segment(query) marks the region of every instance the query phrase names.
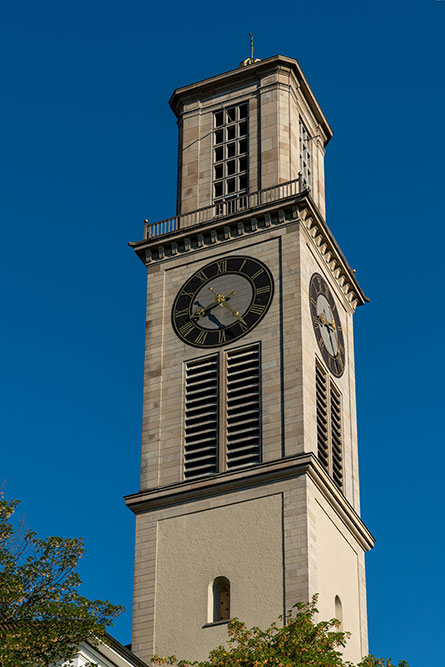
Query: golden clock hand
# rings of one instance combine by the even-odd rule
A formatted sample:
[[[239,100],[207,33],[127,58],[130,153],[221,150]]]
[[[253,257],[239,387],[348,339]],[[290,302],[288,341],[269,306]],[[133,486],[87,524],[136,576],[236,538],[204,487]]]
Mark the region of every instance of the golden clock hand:
[[[221,297],[220,305],[224,306],[226,302],[230,300],[231,296],[235,295],[236,293],[236,291],[232,291],[228,297],[225,297],[225,295],[221,294],[217,296]]]
[[[202,306],[201,308],[197,308],[193,314],[192,312],[191,318],[193,318],[202,317],[205,312],[205,310]]]
[[[230,311],[233,315],[237,316],[239,315],[238,311],[234,310],[228,303],[228,302],[224,300],[224,301],[221,302],[221,305]]]
[[[192,315],[191,317],[196,319],[205,316],[207,313],[209,311],[218,305],[219,305],[219,301],[215,300],[214,302],[205,307],[201,307],[196,309],[196,310]]]
[[[224,294],[220,293],[216,293],[212,287],[207,288],[213,293],[216,298],[216,302],[221,305],[225,300],[225,298]]]
[[[323,325],[327,327],[328,329],[332,328],[332,330],[335,330],[335,323],[333,319],[332,322],[329,322],[326,318],[323,312],[318,315],[318,318],[322,324]]]
[[[227,299],[224,294],[215,292],[212,287],[207,288],[216,296],[217,302],[223,307],[227,309],[241,322],[246,325],[245,321],[239,314],[239,312],[232,308],[227,302],[230,297],[236,294],[236,291],[232,291]]]
[[[222,304],[227,300],[225,299],[229,300],[230,297],[231,296],[236,294],[236,291],[232,291],[229,296],[229,297],[225,297],[225,295],[221,293],[216,293],[212,287],[209,287],[208,290],[212,292],[215,296],[217,300],[218,303]]]
[[[232,308],[227,302],[228,301],[224,301],[220,304],[227,309],[241,322],[246,325],[248,325],[247,324],[243,318],[239,315],[239,312]]]
[[[221,297],[225,298],[223,297],[225,296],[221,294],[217,294],[212,287],[209,287],[208,290],[212,292],[215,296],[219,304],[220,300],[221,302]]]

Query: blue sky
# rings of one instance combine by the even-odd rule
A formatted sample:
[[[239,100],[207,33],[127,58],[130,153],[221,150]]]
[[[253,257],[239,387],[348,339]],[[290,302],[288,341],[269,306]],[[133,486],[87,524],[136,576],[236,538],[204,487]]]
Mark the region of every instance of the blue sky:
[[[167,103],[173,89],[236,67],[249,53],[248,32],[254,32],[257,58],[281,53],[298,59],[335,133],[326,155],[327,220],[371,302],[356,313],[356,352],[362,515],[378,542],[367,558],[370,648],[375,654],[407,659],[412,666],[425,667],[443,662],[441,642],[444,586],[443,549],[443,354],[444,130],[445,3],[436,0],[355,2],[208,3],[88,2],[64,3],[44,1],[4,3],[0,16],[1,127],[0,200],[3,322],[1,368],[2,453],[0,475],[10,496],[20,498],[28,525],[44,535],[84,536],[88,553],[80,566],[84,594],[126,605],[128,612],[116,622],[113,633],[124,643],[130,642],[134,520],[121,497],[138,489],[144,332],[145,270],[126,243],[142,238],[143,218],[162,219],[175,213],[177,128]]]

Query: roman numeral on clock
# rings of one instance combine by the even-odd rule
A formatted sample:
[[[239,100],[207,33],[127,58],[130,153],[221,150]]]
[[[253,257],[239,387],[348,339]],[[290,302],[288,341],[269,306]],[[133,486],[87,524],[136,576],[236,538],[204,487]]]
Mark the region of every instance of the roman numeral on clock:
[[[337,374],[339,372],[338,363],[336,359],[330,358],[330,363],[329,363],[331,370],[334,374]]]
[[[209,279],[203,270],[196,274],[196,276],[201,282],[202,283],[206,282]]]
[[[208,332],[200,331],[196,339],[195,338],[195,343],[200,344],[205,344],[205,341],[208,335]]]
[[[267,293],[270,292],[270,285],[266,285],[266,286],[261,287],[257,289],[257,294]]]
[[[266,308],[265,306],[259,304],[255,304],[255,303],[249,308],[249,312],[259,315],[261,315],[265,312]]]
[[[181,336],[186,337],[193,330],[194,326],[193,322],[188,321],[181,327],[178,330],[181,335]]]
[[[219,274],[227,272],[227,260],[223,260],[221,261],[217,261],[217,274]]]
[[[255,274],[250,277],[254,280],[264,272],[264,268],[263,270],[262,268],[258,270]]]
[[[224,329],[218,331],[218,344],[225,343],[226,341],[226,333]]]

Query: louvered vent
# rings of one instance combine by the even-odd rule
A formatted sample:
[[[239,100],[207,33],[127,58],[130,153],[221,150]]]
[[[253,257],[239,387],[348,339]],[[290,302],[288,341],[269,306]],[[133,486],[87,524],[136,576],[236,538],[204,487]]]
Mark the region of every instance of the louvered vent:
[[[340,394],[333,384],[331,382],[330,389],[331,428],[332,452],[332,476],[337,486],[342,490],[343,484],[342,436],[341,421],[341,407]]]
[[[227,469],[234,469],[256,464],[261,461],[261,379],[260,375],[261,357],[259,344],[251,347],[233,351],[227,353],[227,421],[226,425],[227,447]]]
[[[329,456],[328,433],[328,421],[327,398],[327,380],[325,372],[316,363],[316,402],[317,424],[317,440],[318,458],[325,469],[329,473]]]
[[[185,440],[184,475],[186,479],[217,473],[218,451],[218,358],[216,354],[210,357],[186,363],[185,393]]]

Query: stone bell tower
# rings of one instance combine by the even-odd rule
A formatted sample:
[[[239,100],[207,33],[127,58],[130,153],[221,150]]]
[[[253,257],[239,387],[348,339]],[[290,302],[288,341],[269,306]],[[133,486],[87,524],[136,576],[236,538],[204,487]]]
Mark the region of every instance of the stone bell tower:
[[[127,504],[136,515],[136,536],[132,651],[148,662],[154,653],[200,660],[225,639],[227,620],[235,615],[250,625],[267,626],[296,603],[319,593],[320,618],[338,617],[352,636],[344,657],[356,661],[368,652],[364,552],[373,547],[373,538],[360,518],[353,337],[353,314],[367,300],[325,221],[324,150],[333,134],[296,60],[278,55],[175,90],[170,102],[179,124],[179,159],[177,216],[146,225],[144,240],[130,244],[148,269],[146,345],[140,491],[126,497]]]

